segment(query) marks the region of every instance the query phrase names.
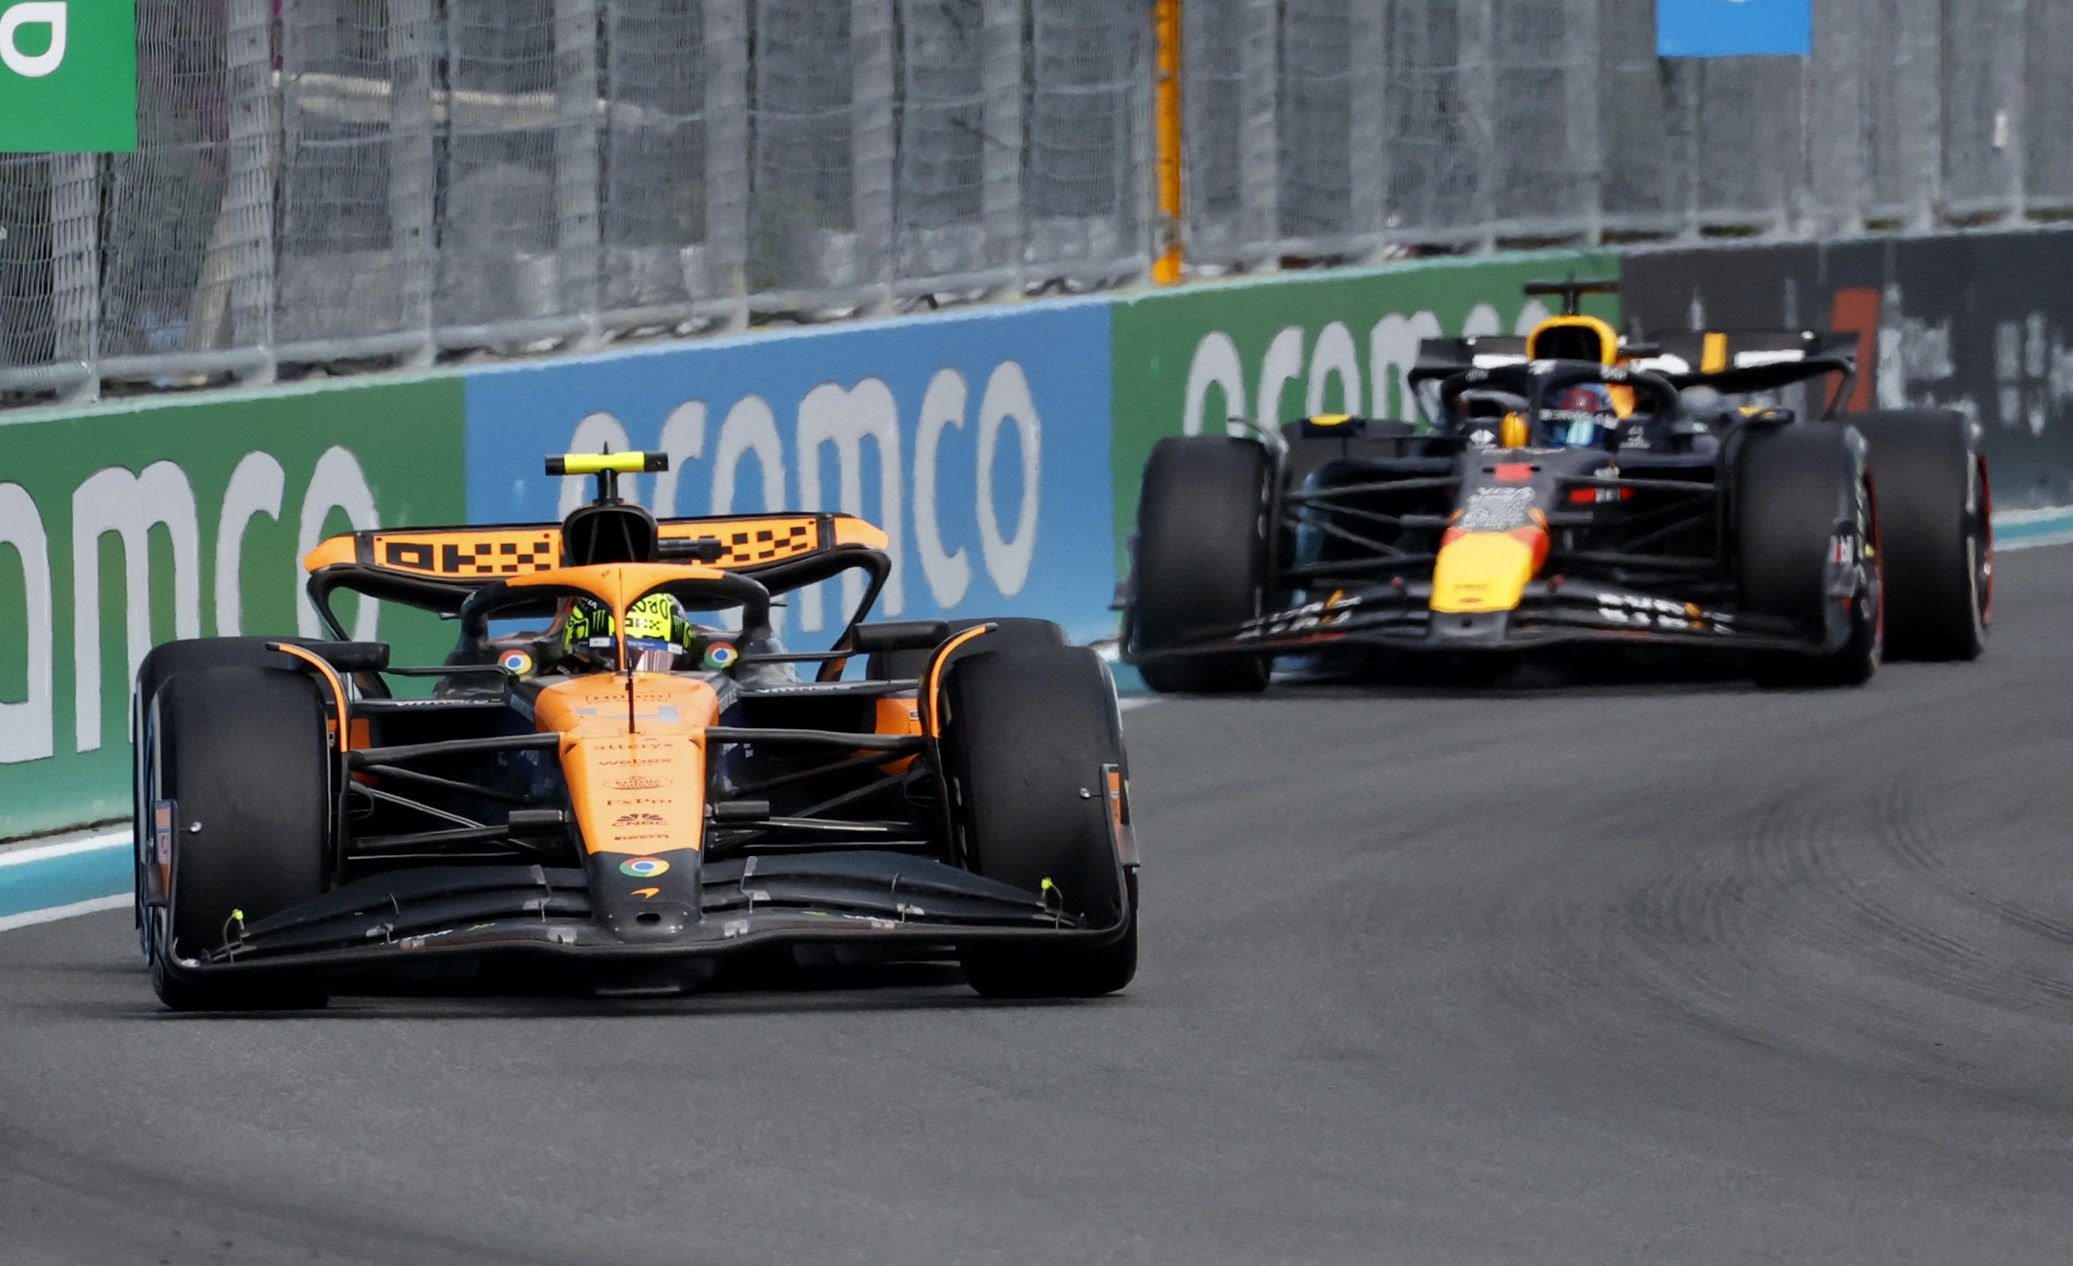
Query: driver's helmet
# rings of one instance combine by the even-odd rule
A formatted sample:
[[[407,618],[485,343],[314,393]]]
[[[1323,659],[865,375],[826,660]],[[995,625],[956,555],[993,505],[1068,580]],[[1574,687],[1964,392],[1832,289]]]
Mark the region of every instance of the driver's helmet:
[[[629,606],[625,631],[629,666],[640,671],[672,671],[696,662],[703,649],[701,630],[687,620],[679,603],[668,594],[652,594]],[[573,602],[563,629],[563,649],[579,660],[610,663],[615,641],[614,621],[608,606],[594,599],[580,596]]]
[[[1541,446],[1553,448],[1606,446],[1625,420],[1609,387],[1601,383],[1582,383],[1562,389],[1544,407],[1539,418]]]
[[[1525,420],[1530,411],[1530,404],[1526,398],[1513,392],[1490,388],[1463,391],[1459,399],[1459,411],[1470,439],[1479,447],[1523,448],[1528,446]]]

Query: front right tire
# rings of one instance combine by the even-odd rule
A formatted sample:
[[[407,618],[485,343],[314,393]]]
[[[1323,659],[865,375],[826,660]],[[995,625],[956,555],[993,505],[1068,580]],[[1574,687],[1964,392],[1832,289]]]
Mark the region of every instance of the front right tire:
[[[151,797],[144,791],[150,750],[147,722],[153,703],[161,690],[175,674],[209,668],[233,666],[265,667],[282,665],[281,653],[269,649],[269,642],[302,640],[253,637],[188,638],[158,645],[148,652],[138,669],[132,695],[131,735],[133,752],[133,830],[136,896],[135,919],[147,965],[153,960],[158,932],[144,899],[148,844],[152,838]]]
[[[179,972],[168,957],[199,958],[236,940],[244,926],[323,895],[327,881],[326,849],[331,811],[331,749],[324,706],[317,683],[295,669],[233,664],[180,671],[155,692],[143,733],[149,736],[138,816],[149,819],[153,801],[170,800],[175,806],[173,857],[162,936],[151,963],[153,985],[164,1005],[176,1010],[237,1010],[321,1007],[327,999],[321,982],[293,978],[226,983]]]

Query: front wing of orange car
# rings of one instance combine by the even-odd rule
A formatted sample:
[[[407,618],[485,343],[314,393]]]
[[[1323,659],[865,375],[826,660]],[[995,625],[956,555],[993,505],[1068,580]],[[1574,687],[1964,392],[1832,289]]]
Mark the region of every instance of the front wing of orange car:
[[[1057,902],[928,858],[887,852],[845,851],[754,856],[685,866],[696,870],[697,905],[668,901],[628,914],[614,901],[596,901],[584,869],[535,865],[446,866],[386,873],[343,885],[325,896],[242,927],[228,945],[192,958],[175,946],[165,965],[174,975],[212,979],[290,974],[346,974],[439,960],[553,959],[600,973],[733,955],[771,946],[874,946],[916,957],[948,957],[960,945],[1009,941],[1091,946],[1109,943],[1127,932],[1126,921],[1096,928],[1058,908]]]

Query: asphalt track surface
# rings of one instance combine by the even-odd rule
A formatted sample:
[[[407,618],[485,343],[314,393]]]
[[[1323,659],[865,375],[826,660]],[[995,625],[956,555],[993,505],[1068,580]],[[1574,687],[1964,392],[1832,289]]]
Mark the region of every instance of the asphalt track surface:
[[[1128,715],[1146,868],[1143,972],[1126,996],[1084,1005],[986,1005],[936,970],[848,974],[828,992],[767,988],[669,1000],[349,998],[319,1016],[232,1020],[161,1015],[137,966],[127,915],[102,915],[0,934],[0,1263],[21,1263],[1536,1262],[1790,1261],[2063,1262],[2073,1257],[2073,738],[2073,549],[2005,557],[1997,640],[1978,666],[1892,666],[1861,692],[1766,694],[1735,684],[1482,690],[1284,688],[1264,700],[1172,700]]]

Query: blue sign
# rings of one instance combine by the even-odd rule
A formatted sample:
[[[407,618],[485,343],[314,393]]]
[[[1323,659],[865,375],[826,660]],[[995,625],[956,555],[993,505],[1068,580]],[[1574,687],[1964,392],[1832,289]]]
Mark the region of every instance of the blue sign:
[[[1657,0],[1658,55],[1662,57],[1713,57],[1763,55],[1810,55],[1812,48],[1812,0]]]
[[[468,501],[475,523],[553,521],[591,493],[588,480],[549,478],[542,456],[571,451],[662,451],[672,458],[669,473],[623,479],[621,490],[663,517],[805,509],[854,513],[888,532],[895,567],[876,618],[1032,616],[1058,620],[1080,641],[1113,634],[1114,554],[1110,448],[1111,317],[1105,301],[1068,302],[675,345],[562,362],[475,371],[467,381]],[[791,594],[782,632],[800,649],[817,649],[838,630],[861,589],[860,576]]]

